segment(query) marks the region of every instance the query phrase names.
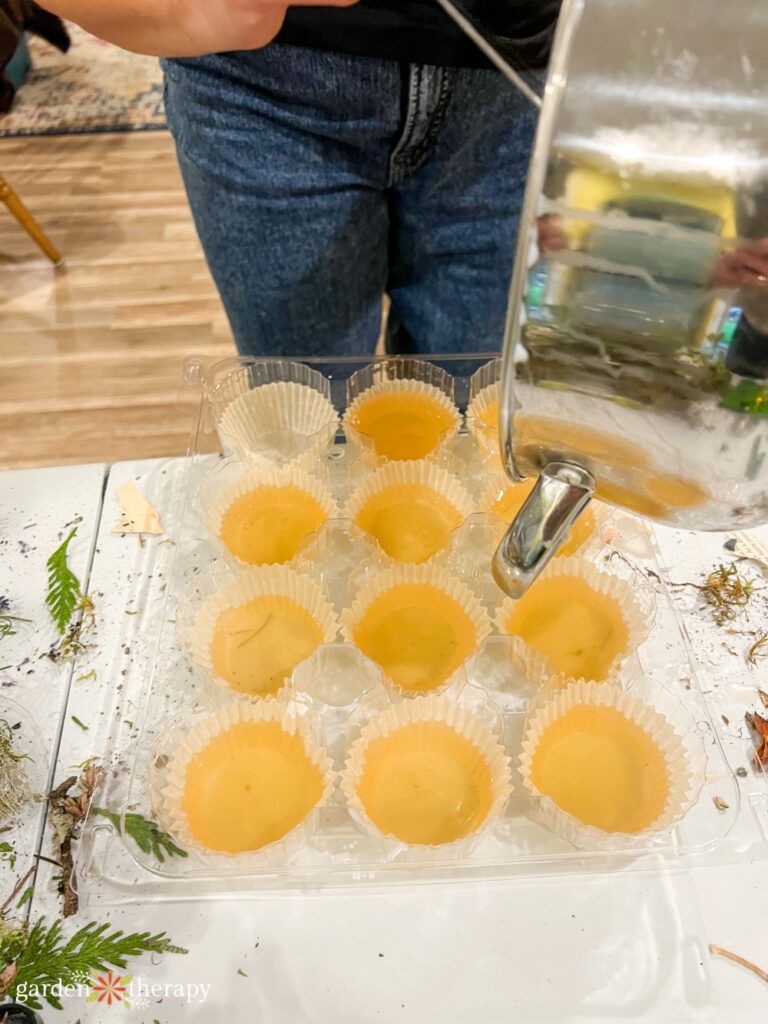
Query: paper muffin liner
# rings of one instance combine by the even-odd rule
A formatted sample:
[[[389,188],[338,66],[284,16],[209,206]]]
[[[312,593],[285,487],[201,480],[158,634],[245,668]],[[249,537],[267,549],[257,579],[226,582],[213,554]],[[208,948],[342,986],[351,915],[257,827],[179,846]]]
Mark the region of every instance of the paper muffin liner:
[[[291,381],[277,381],[256,386],[237,396],[223,410],[217,424],[217,430],[224,449],[232,452],[247,461],[255,460],[268,463],[304,462],[317,456],[332,444],[339,425],[338,414],[327,397],[308,385]]]
[[[499,434],[498,421],[491,426],[481,418],[484,412],[494,403],[498,403],[500,399],[500,385],[498,381],[487,386],[473,397],[466,409],[466,424],[468,432],[473,436],[484,450],[490,454],[499,455]]]
[[[653,626],[655,615],[655,595],[651,587],[637,579],[630,580],[620,573],[601,569],[584,555],[557,558],[549,563],[540,578],[544,580],[560,577],[579,577],[593,590],[611,599],[617,604],[626,625],[628,634],[625,652],[617,656],[611,664],[606,677],[600,683],[612,681],[622,668],[647,638]],[[509,634],[506,623],[513,612],[517,603],[515,599],[506,597],[498,607],[494,619],[495,627],[500,634]],[[536,664],[544,667],[549,660],[542,661],[533,655],[528,663],[531,671]],[[524,638],[520,638],[523,644],[536,651]],[[539,682],[547,682],[543,676]]]
[[[244,561],[231,551],[221,537],[221,528],[224,515],[234,502],[248,493],[263,487],[297,487],[316,501],[326,515],[326,521],[339,515],[338,506],[329,489],[316,477],[304,469],[295,466],[282,468],[268,467],[248,470],[235,480],[217,489],[212,489],[206,485],[200,494],[201,511],[206,527],[218,544],[228,562],[236,567],[251,568],[251,564]]]
[[[211,596],[202,601],[186,600],[182,603],[182,615],[177,628],[179,638],[195,664],[206,673],[206,677],[223,695],[255,698],[284,695],[290,683],[290,672],[281,687],[273,694],[260,694],[237,690],[224,678],[215,673],[211,658],[211,647],[219,617],[225,610],[236,608],[257,598],[270,596],[285,597],[306,610],[323,632],[318,645],[336,640],[338,629],[337,617],[323,589],[314,580],[283,565],[253,566],[221,587]]]
[[[631,692],[615,687],[589,681],[569,679],[562,686],[550,688],[529,703],[519,761],[524,788],[533,798],[530,817],[579,849],[602,851],[646,846],[676,824],[696,802],[706,779],[706,751],[690,715],[676,698],[662,687],[646,680],[633,687]],[[669,783],[669,793],[663,810],[650,827],[634,833],[609,832],[598,827],[585,824],[574,816],[560,809],[553,799],[540,793],[531,779],[534,754],[545,730],[573,707],[582,705],[612,707],[644,729],[660,748],[665,759]]]
[[[469,618],[475,634],[475,644],[465,660],[441,683],[425,692],[432,695],[445,691],[463,678],[463,665],[479,648],[491,631],[492,625],[488,612],[478,598],[467,586],[440,567],[432,564],[418,565],[394,565],[368,581],[359,589],[352,602],[341,614],[340,621],[343,638],[357,647],[354,638],[354,630],[374,601],[395,587],[406,585],[427,585],[439,590],[457,603]],[[411,700],[421,691],[407,691],[401,688],[396,681],[387,676],[384,668],[380,666],[385,679],[395,692]]]
[[[431,693],[396,705],[368,721],[355,741],[351,744],[341,776],[341,789],[354,816],[368,830],[384,838],[385,842],[399,848],[460,851],[467,843],[475,841],[493,825],[505,806],[512,791],[510,761],[499,738],[486,722],[466,708],[446,697]],[[490,808],[484,820],[478,824],[472,832],[455,840],[439,844],[409,844],[393,835],[382,833],[369,816],[357,792],[365,770],[367,748],[373,740],[386,737],[409,725],[420,722],[443,723],[470,742],[487,764],[491,772],[493,795]]]
[[[418,485],[428,488],[450,503],[460,517],[457,527],[476,511],[475,503],[458,478],[434,462],[422,460],[388,462],[371,474],[367,475],[350,497],[342,513],[345,518],[357,523],[357,518],[370,501],[388,488],[403,485]],[[393,558],[379,545],[379,549],[386,558]],[[368,534],[378,545],[377,539],[372,535]],[[436,551],[431,558],[440,552]]]
[[[567,550],[570,539],[566,540],[554,557],[561,558],[596,552],[606,545],[605,528],[614,510],[597,499],[591,499],[583,515],[592,514],[594,521],[594,527],[591,532],[576,550]],[[515,486],[501,466],[496,466],[489,474],[478,505],[482,510],[491,512],[494,504],[507,488]],[[500,512],[492,512],[502,518]]]
[[[254,864],[284,861],[306,845],[313,831],[318,811],[329,802],[334,792],[335,778],[331,760],[318,737],[319,731],[307,716],[300,717],[291,709],[273,698],[256,703],[234,701],[206,717],[184,733],[163,770],[163,783],[160,789],[150,778],[150,789],[154,794],[153,809],[162,825],[182,848],[194,852],[209,862],[226,866],[235,863],[243,867]],[[196,839],[190,829],[182,805],[184,796],[187,770],[190,762],[218,736],[237,725],[246,722],[277,722],[284,731],[300,737],[308,759],[323,775],[323,789],[320,798],[303,820],[281,838],[256,850],[236,853],[209,849]]]
[[[450,397],[437,387],[424,381],[412,379],[394,379],[373,384],[354,398],[345,411],[342,424],[347,440],[359,450],[367,460],[374,462],[389,461],[386,456],[380,455],[376,452],[374,440],[356,428],[354,420],[367,402],[387,394],[408,394],[421,395],[431,400],[450,416],[450,424],[441,432],[437,445],[428,453],[427,458],[439,453],[458,433],[461,423],[461,415]]]

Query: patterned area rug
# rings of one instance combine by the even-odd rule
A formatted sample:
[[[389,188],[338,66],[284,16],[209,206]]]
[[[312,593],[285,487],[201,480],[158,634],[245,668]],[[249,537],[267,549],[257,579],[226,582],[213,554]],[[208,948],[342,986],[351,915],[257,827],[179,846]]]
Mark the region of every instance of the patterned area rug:
[[[17,93],[13,108],[8,114],[0,116],[0,136],[59,134],[160,129],[166,127],[162,98],[162,73],[157,59],[127,52],[92,36],[77,26],[69,24],[72,46],[65,55],[37,38],[29,39],[33,68]]]

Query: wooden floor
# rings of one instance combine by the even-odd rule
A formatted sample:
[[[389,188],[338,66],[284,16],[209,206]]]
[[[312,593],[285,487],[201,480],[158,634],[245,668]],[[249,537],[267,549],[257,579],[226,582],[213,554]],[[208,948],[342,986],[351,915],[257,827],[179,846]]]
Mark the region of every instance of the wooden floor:
[[[0,204],[0,468],[105,461],[183,453],[187,447],[195,397],[181,390],[183,358],[196,355],[208,363],[235,353],[230,331],[195,235],[168,134],[162,131],[120,134],[0,139],[0,169],[64,254],[65,266],[54,270]]]

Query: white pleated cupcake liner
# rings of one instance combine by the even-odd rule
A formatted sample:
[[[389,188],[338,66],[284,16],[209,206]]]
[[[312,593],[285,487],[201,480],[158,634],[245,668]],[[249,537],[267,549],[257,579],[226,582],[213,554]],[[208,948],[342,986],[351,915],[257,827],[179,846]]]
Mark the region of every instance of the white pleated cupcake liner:
[[[706,754],[702,740],[696,733],[690,715],[669,692],[654,687],[654,706],[645,700],[642,680],[633,686],[630,691],[600,683],[569,679],[558,686],[549,687],[529,704],[519,762],[524,787],[532,798],[531,817],[578,849],[601,851],[648,847],[652,841],[670,830],[696,802],[706,779]],[[584,705],[613,708],[638,725],[657,743],[665,759],[669,783],[669,793],[663,810],[651,826],[635,833],[610,832],[582,822],[574,816],[560,809],[553,799],[540,793],[531,778],[534,755],[544,732],[571,708]]]
[[[374,601],[394,588],[409,585],[423,585],[433,587],[454,601],[470,619],[475,635],[475,645],[463,663],[441,683],[427,692],[431,694],[441,693],[464,681],[464,664],[476,652],[492,630],[492,623],[487,611],[475,593],[441,567],[433,564],[417,565],[402,564],[386,569],[364,583],[355,595],[351,604],[341,612],[340,621],[343,638],[355,646],[354,631]],[[397,694],[404,696],[411,700],[418,691],[405,691],[382,670],[384,677]]]
[[[212,595],[201,601],[193,599],[197,584],[192,580],[192,594],[182,602],[182,613],[177,624],[178,637],[194,663],[206,673],[206,678],[217,688],[231,697],[237,696],[258,698],[262,695],[237,690],[225,679],[215,673],[211,659],[211,647],[220,615],[227,610],[239,607],[259,597],[284,597],[305,609],[323,632],[320,644],[333,642],[337,638],[338,624],[336,615],[322,587],[311,578],[284,565],[253,566],[225,584]],[[290,676],[275,695],[281,696],[290,683]]]
[[[306,716],[300,717],[289,707],[272,698],[255,703],[235,701],[216,711],[188,729],[179,740],[164,769],[152,768],[153,772],[162,774],[162,779],[150,779],[150,790],[153,794],[153,810],[163,827],[183,849],[193,852],[209,864],[229,868],[235,864],[242,869],[259,865],[284,862],[306,847],[315,829],[318,811],[329,803],[335,790],[336,779],[331,760],[319,738],[319,731]],[[256,850],[233,853],[209,849],[193,836],[182,806],[188,766],[213,740],[238,724],[250,722],[277,722],[284,731],[301,739],[308,759],[320,772],[323,778],[323,790],[320,798],[305,818],[281,838]]]
[[[460,704],[449,698],[431,693],[395,705],[368,721],[350,747],[341,777],[341,790],[354,817],[366,830],[384,839],[385,843],[395,849],[447,850],[456,854],[466,850],[467,844],[475,842],[493,826],[504,808],[512,791],[509,757],[498,737],[485,721]],[[374,740],[386,737],[413,723],[443,723],[462,736],[476,748],[478,757],[483,759],[490,769],[493,791],[491,806],[484,820],[470,833],[452,842],[440,844],[408,844],[395,836],[382,833],[369,816],[357,792],[364,774],[368,746]]]
[[[246,461],[253,460],[282,463],[303,462],[318,456],[332,445],[339,425],[338,414],[327,397],[308,385],[290,381],[266,383],[250,389],[237,396],[225,407],[218,420],[217,430],[224,449],[237,455]]]
[[[460,518],[457,528],[476,511],[475,503],[460,481],[453,475],[436,463],[424,460],[388,462],[367,476],[352,494],[341,515],[355,523],[369,502],[390,488],[412,485],[427,488],[448,502]],[[391,558],[379,544],[375,536],[369,535],[385,558]]]
[[[424,381],[412,379],[388,380],[374,384],[358,395],[347,408],[342,421],[343,429],[348,442],[354,446],[366,460],[375,465],[390,461],[376,452],[374,439],[357,429],[355,420],[366,403],[383,395],[392,394],[412,394],[424,396],[434,402],[435,406],[450,415],[451,422],[441,434],[438,443],[428,457],[438,455],[457,435],[461,425],[461,416],[453,401],[440,389]]]
[[[623,667],[647,638],[653,626],[655,615],[655,594],[650,586],[639,581],[630,581],[618,573],[600,568],[585,555],[556,557],[545,569],[540,579],[576,577],[584,581],[590,588],[614,601],[619,609],[627,629],[627,639],[626,650],[615,658],[609,669],[606,680],[597,682],[608,682],[616,678]],[[507,596],[497,608],[494,620],[495,629],[501,634],[508,634],[507,622],[514,611],[517,601]],[[538,652],[530,657],[528,670],[534,672],[537,664],[542,672],[549,661],[539,659]],[[522,638],[522,642],[533,650],[537,650]],[[548,677],[538,680],[544,684]]]
[[[229,549],[221,537],[222,522],[227,511],[239,498],[260,488],[273,487],[296,487],[316,501],[326,516],[325,521],[339,517],[338,506],[328,487],[312,474],[299,467],[265,467],[247,470],[235,480],[216,489],[207,481],[200,495],[201,512],[207,529],[218,544],[228,563],[240,568],[250,568],[251,564],[242,560]]]
[[[500,401],[500,383],[496,382],[487,386],[472,398],[466,410],[466,425],[469,432],[486,452],[493,455],[499,455],[499,433],[498,416],[492,427],[482,418],[483,414],[495,403]]]

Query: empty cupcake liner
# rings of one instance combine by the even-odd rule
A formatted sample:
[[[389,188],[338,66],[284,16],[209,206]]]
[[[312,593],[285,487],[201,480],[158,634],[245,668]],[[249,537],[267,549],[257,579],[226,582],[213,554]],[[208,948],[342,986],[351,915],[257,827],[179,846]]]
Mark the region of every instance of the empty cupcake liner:
[[[168,763],[162,770],[162,782],[150,779],[150,789],[154,795],[154,811],[162,825],[185,850],[193,851],[207,861],[225,866],[236,862],[241,866],[284,861],[307,845],[318,810],[329,802],[336,786],[331,760],[318,737],[318,732],[307,716],[299,717],[294,710],[272,698],[256,703],[235,701],[218,710],[187,730],[178,741]],[[209,849],[197,840],[191,832],[182,804],[185,792],[187,771],[190,763],[216,738],[240,723],[277,722],[284,731],[301,739],[307,757],[323,776],[323,790],[320,798],[304,819],[281,838],[256,850],[237,853]],[[166,750],[158,751],[168,756]]]
[[[260,488],[293,486],[303,491],[317,502],[328,519],[336,518],[339,513],[337,504],[328,488],[312,474],[298,467],[264,467],[246,471],[236,480],[212,491],[207,486],[205,495],[201,493],[201,510],[207,529],[218,543],[227,561],[234,566],[250,568],[251,564],[242,560],[230,550],[221,538],[221,529],[224,516],[233,503],[243,496]]]
[[[468,653],[467,659],[476,651],[491,632],[492,624],[487,611],[476,595],[465,585],[440,567],[432,564],[420,565],[405,565],[394,566],[382,572],[364,584],[356,594],[351,604],[341,613],[340,620],[342,634],[347,641],[357,646],[354,637],[355,629],[373,602],[394,588],[407,585],[424,585],[433,587],[456,602],[469,618],[475,635],[475,643],[472,651]],[[432,695],[446,690],[462,679],[463,661],[445,681],[428,691]],[[382,668],[385,678],[397,693],[411,697],[419,691],[404,691]]]
[[[242,393],[223,409],[217,424],[217,429],[224,448],[247,460],[256,460],[268,463],[303,462],[316,457],[332,444],[339,424],[338,414],[327,397],[308,385],[289,381],[262,384]]]
[[[336,615],[324,591],[314,580],[283,565],[253,566],[221,587],[211,596],[201,602],[190,599],[183,602],[183,611],[177,627],[179,637],[194,663],[206,673],[208,678],[220,692],[232,697],[236,695],[256,697],[262,696],[237,690],[225,679],[215,673],[211,658],[211,647],[219,617],[226,610],[239,607],[257,598],[270,596],[284,597],[307,610],[322,632],[321,643],[331,643],[336,639],[338,628]],[[290,681],[289,676],[274,696],[283,694]]]
[[[578,577],[595,591],[612,599],[619,608],[628,632],[626,652],[616,657],[611,665],[605,680],[597,681],[602,683],[612,681],[648,636],[653,626],[655,615],[655,594],[650,586],[640,584],[639,580],[628,580],[623,575],[602,569],[586,557],[580,555],[558,558],[549,563],[540,578],[544,580],[560,577]],[[515,599],[506,597],[498,607],[494,619],[494,626],[500,634],[509,634],[507,623],[517,604]],[[549,658],[542,659],[532,654],[527,664],[532,673],[537,665],[543,673],[549,663]],[[536,650],[522,638],[522,644]],[[540,683],[546,682],[548,677],[541,676]]]
[[[451,699],[431,693],[396,705],[368,721],[350,747],[341,778],[341,789],[353,814],[363,826],[396,847],[430,849],[461,849],[487,831],[499,816],[511,794],[510,761],[499,738],[484,720]],[[491,806],[485,818],[471,833],[451,842],[440,844],[408,844],[393,835],[382,833],[370,817],[359,795],[359,787],[365,771],[367,751],[371,741],[389,736],[403,728],[418,723],[444,723],[472,744],[490,769],[493,792]]]
[[[476,511],[474,501],[458,479],[436,463],[423,460],[389,462],[367,476],[352,494],[342,515],[355,523],[370,501],[389,488],[412,485],[428,488],[450,503],[460,518],[456,528]],[[379,544],[380,550],[389,557]]]
[[[394,379],[374,384],[358,395],[347,408],[342,421],[343,429],[348,441],[360,450],[367,459],[374,462],[388,461],[385,456],[381,456],[376,452],[374,439],[357,429],[355,420],[366,403],[383,395],[392,394],[404,394],[421,395],[429,399],[449,417],[450,422],[440,435],[439,441],[427,457],[437,453],[458,434],[461,423],[461,417],[453,401],[440,389],[424,381],[411,379]]]
[[[630,692],[617,687],[587,681],[568,679],[559,686],[548,688],[529,703],[519,761],[524,788],[533,798],[530,817],[580,850],[606,850],[648,846],[649,842],[674,826],[695,803],[704,784],[706,775],[706,754],[702,740],[695,731],[689,714],[672,694],[657,685],[639,679]],[[615,709],[646,731],[659,747],[665,759],[669,782],[669,793],[663,810],[650,827],[634,833],[611,832],[582,822],[571,814],[561,810],[552,798],[541,794],[531,779],[533,760],[538,744],[546,729],[572,708],[581,705],[603,706]]]
[[[498,403],[500,399],[500,383],[496,382],[485,387],[472,398],[466,410],[466,425],[469,432],[478,442],[484,450],[494,455],[499,455]],[[495,403],[496,411],[493,423],[489,424],[485,418]]]

